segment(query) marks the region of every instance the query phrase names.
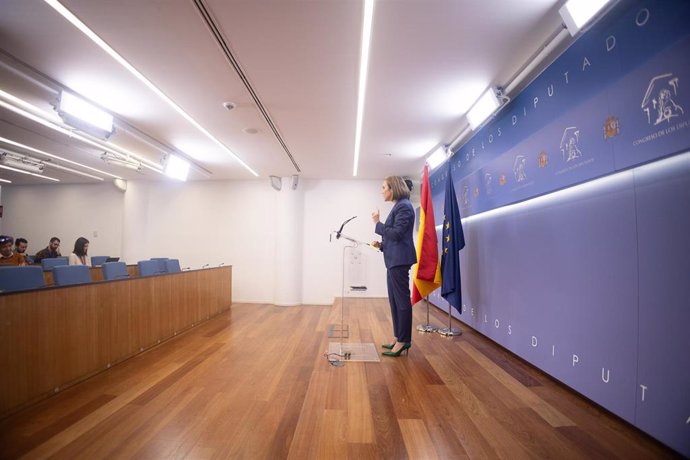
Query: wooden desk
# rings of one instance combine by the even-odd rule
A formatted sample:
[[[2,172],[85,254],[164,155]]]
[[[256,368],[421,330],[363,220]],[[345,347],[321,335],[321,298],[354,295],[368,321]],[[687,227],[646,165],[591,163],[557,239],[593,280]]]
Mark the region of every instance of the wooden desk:
[[[230,308],[232,301],[232,267],[228,266],[170,274],[110,281],[99,281],[81,285],[45,288],[21,292],[0,294],[0,418],[38,401],[106,369],[214,316]]]

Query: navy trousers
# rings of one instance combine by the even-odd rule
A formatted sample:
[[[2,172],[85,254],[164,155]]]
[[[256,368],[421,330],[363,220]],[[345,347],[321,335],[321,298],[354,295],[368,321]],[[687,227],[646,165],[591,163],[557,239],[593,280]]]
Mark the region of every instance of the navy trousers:
[[[412,328],[412,309],[409,284],[409,275],[410,265],[405,266],[400,266],[392,267],[387,270],[387,279],[388,295],[390,304],[393,323],[393,329],[394,335],[399,342],[411,342]]]

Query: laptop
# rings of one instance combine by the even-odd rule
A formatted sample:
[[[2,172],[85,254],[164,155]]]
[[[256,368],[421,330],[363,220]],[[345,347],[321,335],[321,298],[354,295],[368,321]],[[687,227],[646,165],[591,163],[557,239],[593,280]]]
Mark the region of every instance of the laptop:
[[[121,259],[118,257],[109,257],[104,261],[107,262],[117,262]]]

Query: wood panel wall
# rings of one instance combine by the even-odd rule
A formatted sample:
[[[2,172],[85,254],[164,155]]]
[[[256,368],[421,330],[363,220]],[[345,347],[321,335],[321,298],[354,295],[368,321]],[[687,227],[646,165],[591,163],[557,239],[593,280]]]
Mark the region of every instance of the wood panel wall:
[[[0,419],[5,416],[89,377],[174,336],[230,308],[232,301],[232,266],[112,281],[101,281],[83,285],[47,288],[23,292],[0,294]]]

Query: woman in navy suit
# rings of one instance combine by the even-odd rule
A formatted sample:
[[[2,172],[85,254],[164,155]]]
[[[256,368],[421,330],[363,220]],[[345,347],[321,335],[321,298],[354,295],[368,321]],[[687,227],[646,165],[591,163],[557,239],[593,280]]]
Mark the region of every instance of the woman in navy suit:
[[[404,180],[396,175],[385,179],[382,185],[382,194],[385,202],[394,201],[394,205],[384,224],[380,222],[378,209],[372,213],[372,219],[375,224],[375,233],[382,236],[382,242],[375,241],[371,244],[383,252],[385,265],[387,269],[387,286],[393,324],[394,339],[392,343],[383,345],[388,351],[382,353],[387,356],[399,356],[411,347],[412,321],[412,309],[409,284],[409,271],[412,265],[417,262],[415,249],[413,241],[413,230],[415,218],[414,209],[409,199],[410,195],[410,190]]]

